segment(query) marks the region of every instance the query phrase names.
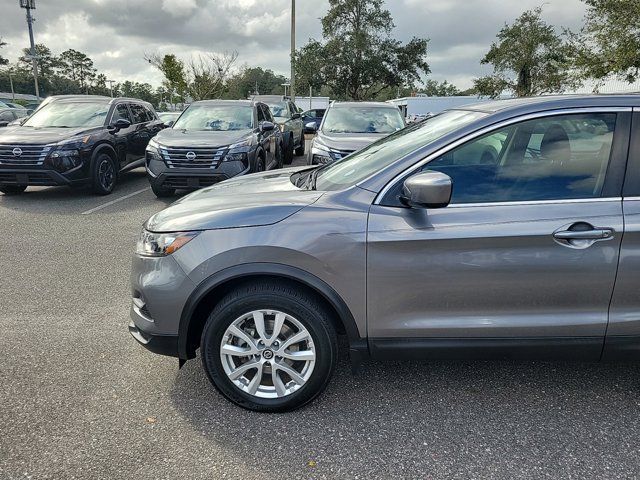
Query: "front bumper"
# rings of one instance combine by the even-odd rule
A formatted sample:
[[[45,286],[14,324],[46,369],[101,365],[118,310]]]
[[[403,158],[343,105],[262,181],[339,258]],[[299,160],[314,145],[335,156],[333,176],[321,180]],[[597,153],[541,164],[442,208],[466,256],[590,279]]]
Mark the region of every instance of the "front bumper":
[[[75,182],[56,171],[44,169],[14,169],[2,168],[0,171],[0,185],[7,185],[34,186],[67,186]]]
[[[145,332],[138,328],[135,323],[131,321],[128,328],[131,335],[138,343],[150,351],[154,353],[167,356],[178,357],[178,335],[153,335]]]

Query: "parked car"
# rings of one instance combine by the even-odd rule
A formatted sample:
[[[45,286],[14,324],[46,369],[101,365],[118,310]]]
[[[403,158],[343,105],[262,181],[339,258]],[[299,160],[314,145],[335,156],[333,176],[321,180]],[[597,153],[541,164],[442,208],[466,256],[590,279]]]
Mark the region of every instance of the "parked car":
[[[144,226],[133,263],[133,298],[131,334],[151,351],[179,357],[181,362],[195,357],[198,347],[206,373],[218,390],[237,405],[260,411],[285,411],[308,403],[325,388],[336,365],[337,333],[345,333],[354,365],[366,358],[639,360],[640,351],[640,123],[635,122],[640,96],[559,96],[496,101],[447,111],[390,135],[341,160],[322,167],[301,167],[232,180],[186,197],[150,218]],[[488,145],[499,149],[494,161],[470,163],[465,151],[478,151]]]
[[[27,114],[27,110],[25,106],[18,104],[10,102],[5,102],[7,101],[3,102],[10,108],[12,108],[18,110],[24,110],[25,114],[24,116],[28,115]]]
[[[0,127],[5,127],[18,120],[26,116],[26,111],[9,107],[10,108],[4,108],[0,107]]]
[[[113,191],[120,173],[144,164],[144,154],[148,141],[163,127],[150,104],[137,99],[104,97],[87,95],[50,97],[46,105],[42,106],[21,125],[7,127],[0,131],[0,191],[7,195],[23,193],[27,186],[80,185],[90,185],[95,193],[105,195]]]
[[[305,133],[315,133],[319,128],[323,117],[327,109],[313,109],[305,111],[301,114],[304,126]],[[310,128],[310,123],[314,124],[316,128]]]
[[[314,165],[331,163],[365,147],[373,142],[405,127],[405,123],[400,111],[395,105],[382,102],[334,102],[330,106],[325,115],[317,134],[312,141],[307,160],[308,164]],[[310,123],[305,126],[310,130],[314,130],[315,125]]]
[[[157,114],[160,120],[168,127],[172,126],[178,118],[182,112],[177,112],[173,111],[171,112],[157,112]]]
[[[175,194],[176,189],[194,189],[209,186],[232,177],[252,172],[259,172],[281,167],[283,163],[284,147],[282,135],[275,125],[273,117],[266,103],[249,101],[208,100],[191,103],[173,126],[162,131],[147,147],[146,165],[149,181],[154,192],[159,198]]]
[[[257,95],[252,98],[256,101],[261,101],[268,105],[276,122],[283,134],[285,145],[285,150],[284,163],[289,166],[292,163],[294,155],[302,156],[305,152],[304,126],[301,114],[295,104],[287,97],[275,95]]]

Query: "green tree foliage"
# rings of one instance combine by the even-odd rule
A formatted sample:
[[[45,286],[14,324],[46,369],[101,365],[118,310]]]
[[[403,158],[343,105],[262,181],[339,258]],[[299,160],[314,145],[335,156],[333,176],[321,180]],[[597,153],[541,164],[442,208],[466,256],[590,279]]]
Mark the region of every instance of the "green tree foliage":
[[[52,54],[51,50],[45,44],[35,44],[35,52],[37,59],[39,75],[45,78],[50,77],[55,74],[56,70],[62,68],[62,63],[59,58]],[[22,49],[23,54],[18,61],[19,68],[29,72],[32,72],[32,63],[30,46]]]
[[[9,62],[9,60],[0,55],[0,65],[7,65]],[[0,49],[7,45],[7,43],[3,41],[1,37],[0,38]]]
[[[95,79],[97,72],[92,60],[85,54],[74,49],[70,49],[61,53],[59,57],[60,65],[60,72],[69,79],[79,82],[81,89],[87,89],[90,83]]]
[[[613,75],[626,79],[630,84],[640,77],[640,0],[583,0],[588,7],[583,26],[579,33],[569,33],[574,53],[575,66],[580,74],[580,78],[594,78],[600,80]]]
[[[419,81],[421,74],[430,72],[426,58],[428,39],[414,38],[405,45],[390,36],[394,26],[392,18],[388,10],[383,9],[383,0],[329,0],[329,10],[322,20],[324,42],[311,40],[295,54],[296,81],[303,92],[309,85],[316,87],[323,84],[329,86],[335,96],[358,100],[374,98],[381,92],[392,87],[411,85]]]
[[[447,81],[439,82],[433,79],[428,79],[424,84],[424,86],[418,90],[418,93],[424,94],[428,96],[453,96],[460,95],[460,90],[456,86],[452,84]]]
[[[171,97],[176,96],[183,102],[186,96],[188,83],[186,70],[184,62],[176,57],[174,54],[168,54],[161,57],[155,54],[153,55],[146,55],[145,59],[162,73],[165,78],[163,82],[163,86]]]
[[[562,91],[573,84],[570,72],[570,50],[568,45],[552,26],[541,19],[542,8],[525,11],[512,25],[505,25],[497,35],[497,42],[493,43],[481,63],[493,65],[494,75],[477,79],[475,86],[480,95],[496,97],[506,90],[512,92],[517,96],[528,96]]]
[[[224,97],[230,99],[245,99],[256,92],[260,94],[282,94],[284,91],[282,84],[288,82],[284,76],[275,74],[272,70],[266,70],[260,67],[254,67],[250,68],[245,65],[241,70],[228,78]]]

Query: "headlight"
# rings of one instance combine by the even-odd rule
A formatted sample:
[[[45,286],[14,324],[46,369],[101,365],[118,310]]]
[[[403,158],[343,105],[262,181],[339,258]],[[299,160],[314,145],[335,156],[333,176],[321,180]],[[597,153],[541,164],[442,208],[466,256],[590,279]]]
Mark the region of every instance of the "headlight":
[[[47,161],[57,172],[64,172],[76,168],[82,163],[80,156],[79,146],[77,142],[67,142],[67,143],[56,146],[54,150],[49,154]]]
[[[330,157],[329,148],[323,144],[316,142],[315,141],[312,145],[312,155],[314,155]]]
[[[229,150],[238,148],[249,147],[253,145],[254,141],[254,137],[252,136],[233,144],[229,146]]]
[[[157,142],[153,137],[148,143],[147,145],[147,149],[156,149],[156,151],[159,147],[159,145]]]
[[[169,255],[175,252],[185,245],[197,236],[200,232],[154,233],[143,230],[137,243],[136,249],[136,253],[143,256],[158,257]]]
[[[53,158],[70,157],[75,157],[79,155],[79,151],[76,149],[66,149],[62,150],[56,150],[52,152],[50,156]]]

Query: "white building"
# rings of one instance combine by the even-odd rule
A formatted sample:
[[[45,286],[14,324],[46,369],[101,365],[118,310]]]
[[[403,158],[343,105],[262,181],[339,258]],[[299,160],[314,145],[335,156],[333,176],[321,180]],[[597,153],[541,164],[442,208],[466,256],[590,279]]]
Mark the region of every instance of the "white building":
[[[466,105],[479,103],[487,100],[476,96],[448,96],[444,97],[426,96],[418,96],[414,97],[404,97],[388,101],[398,106],[405,117],[411,117],[417,115],[435,114],[445,110]]]

